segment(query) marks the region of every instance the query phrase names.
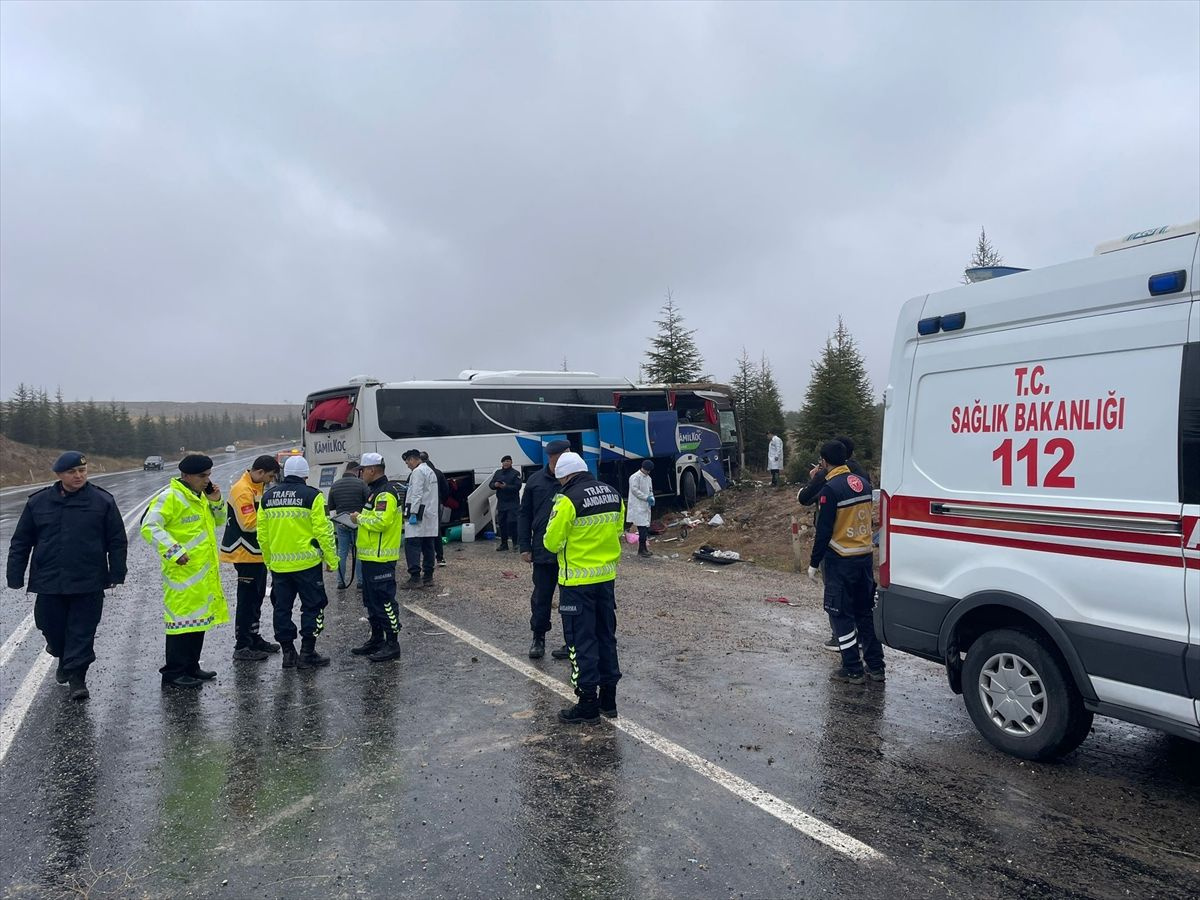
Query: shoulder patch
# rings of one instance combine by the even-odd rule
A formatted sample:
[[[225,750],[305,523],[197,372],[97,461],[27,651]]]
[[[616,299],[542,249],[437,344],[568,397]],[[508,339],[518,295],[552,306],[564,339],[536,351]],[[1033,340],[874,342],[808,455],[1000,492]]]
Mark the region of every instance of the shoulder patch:
[[[388,505],[386,499],[382,497],[376,499],[374,506],[374,511],[386,511]]]
[[[825,505],[827,498],[823,492],[819,497],[818,502],[819,505]]]
[[[253,503],[248,503],[241,506],[240,510],[243,515],[247,515],[253,512],[255,507]]]
[[[851,474],[847,476],[847,483],[850,488],[857,493],[862,491],[863,487],[863,482],[858,476]]]

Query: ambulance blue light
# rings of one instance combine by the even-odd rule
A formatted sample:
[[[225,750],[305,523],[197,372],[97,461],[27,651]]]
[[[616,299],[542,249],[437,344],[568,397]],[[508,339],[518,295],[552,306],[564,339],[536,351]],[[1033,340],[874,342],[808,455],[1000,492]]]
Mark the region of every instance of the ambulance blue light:
[[[1180,270],[1172,272],[1158,274],[1150,277],[1148,282],[1149,292],[1152,296],[1156,296],[1181,292],[1186,284],[1186,270]]]
[[[944,331],[953,331],[962,329],[965,324],[965,311],[953,314],[946,314],[941,317],[941,329]]]
[[[936,334],[939,330],[941,326],[941,316],[936,316],[920,320],[917,325],[917,331],[919,336],[926,336]]]

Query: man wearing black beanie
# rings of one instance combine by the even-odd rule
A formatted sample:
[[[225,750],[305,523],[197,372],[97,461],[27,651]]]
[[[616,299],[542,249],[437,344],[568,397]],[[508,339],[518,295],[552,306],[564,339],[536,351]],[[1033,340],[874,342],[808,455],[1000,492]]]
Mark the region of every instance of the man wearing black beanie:
[[[193,688],[216,676],[216,672],[202,670],[200,660],[205,631],[230,620],[220,578],[216,528],[224,519],[224,505],[220,490],[211,480],[212,459],[202,454],[188,454],[179,463],[180,475],[172,480],[151,502],[142,520],[141,536],[160,554],[164,593],[164,620],[166,631],[165,665],[161,669],[163,685]]]

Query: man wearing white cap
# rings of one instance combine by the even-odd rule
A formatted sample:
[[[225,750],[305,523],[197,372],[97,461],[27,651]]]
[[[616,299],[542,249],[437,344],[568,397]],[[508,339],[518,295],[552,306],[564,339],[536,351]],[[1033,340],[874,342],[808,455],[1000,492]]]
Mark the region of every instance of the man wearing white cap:
[[[567,451],[559,456],[553,471],[563,490],[555,499],[543,541],[544,548],[558,555],[560,593],[559,608],[572,667],[572,681],[580,702],[558,714],[561,721],[579,724],[598,721],[599,716],[616,717],[615,690],[621,675],[617,653],[614,585],[624,529],[624,503],[615,489],[592,476],[580,455]]]
[[[321,568],[322,560],[330,571],[336,570],[337,558],[333,527],[326,514],[323,492],[307,483],[309,465],[302,456],[290,456],[284,464],[284,480],[264,490],[257,522],[259,543],[265,565],[273,575],[271,597],[275,638],[283,648],[282,667],[305,669],[329,665],[329,658],[315,652],[316,639],[324,627],[323,611],[328,604]],[[291,611],[298,594],[301,604],[301,649],[298,655],[295,646],[296,630]]]
[[[398,493],[386,476],[384,459],[379,453],[367,452],[361,456],[361,476],[370,491],[362,511],[351,516],[357,526],[356,547],[362,567],[363,602],[366,607],[371,631],[370,637],[362,644],[350,650],[353,654],[366,657],[373,662],[384,662],[401,657],[397,634],[401,628],[396,600],[396,565],[399,558],[403,535],[403,521]]]

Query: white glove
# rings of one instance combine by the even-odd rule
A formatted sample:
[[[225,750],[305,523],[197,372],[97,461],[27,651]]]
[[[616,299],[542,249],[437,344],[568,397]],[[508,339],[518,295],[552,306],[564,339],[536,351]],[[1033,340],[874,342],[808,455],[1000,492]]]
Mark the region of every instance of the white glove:
[[[810,566],[807,571],[808,578],[811,582],[816,583],[819,581],[819,571],[817,567]]]

